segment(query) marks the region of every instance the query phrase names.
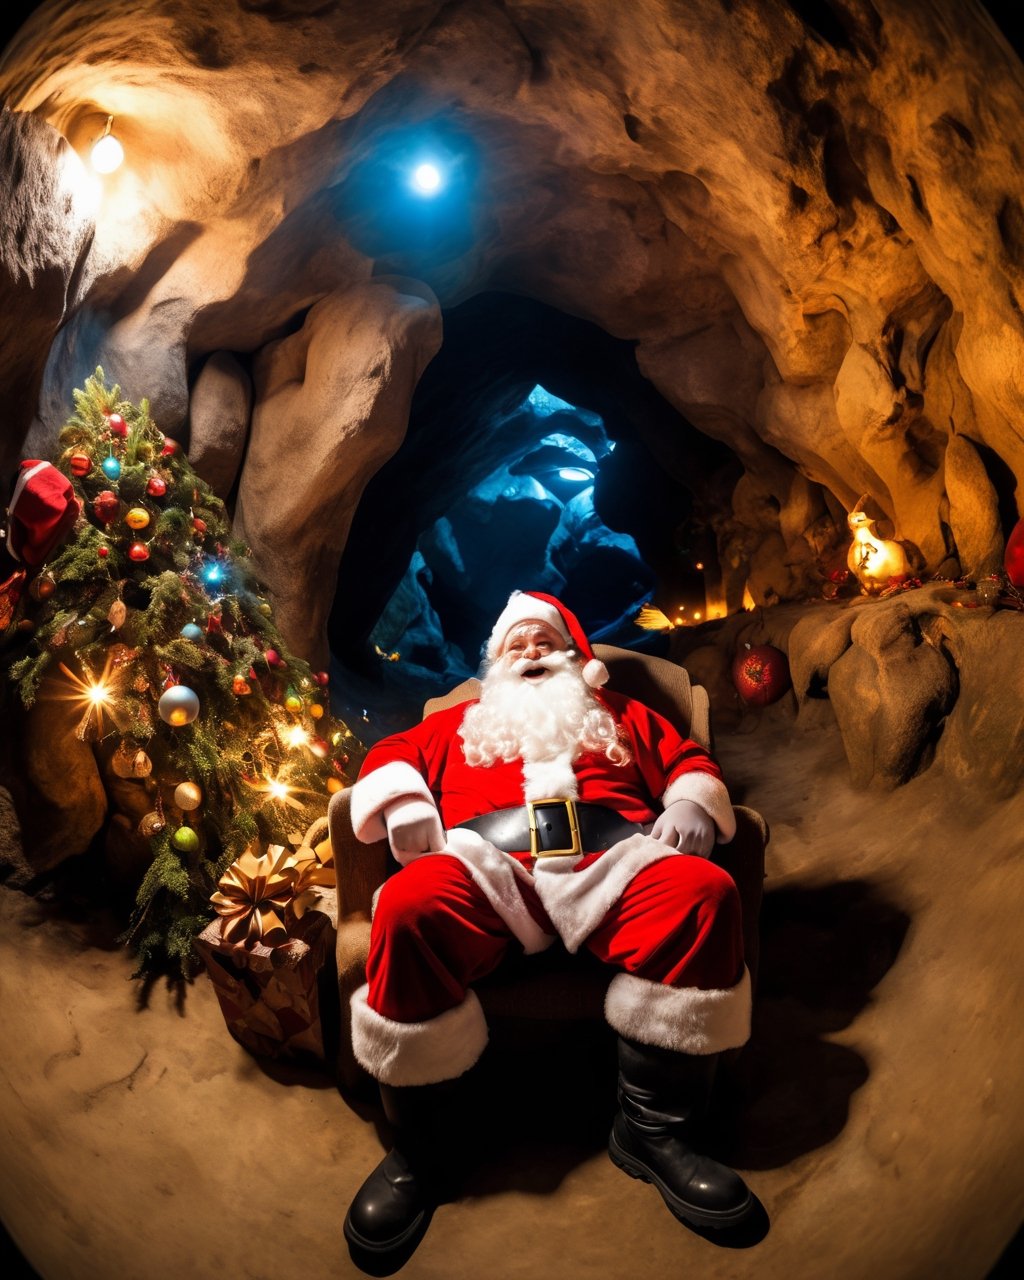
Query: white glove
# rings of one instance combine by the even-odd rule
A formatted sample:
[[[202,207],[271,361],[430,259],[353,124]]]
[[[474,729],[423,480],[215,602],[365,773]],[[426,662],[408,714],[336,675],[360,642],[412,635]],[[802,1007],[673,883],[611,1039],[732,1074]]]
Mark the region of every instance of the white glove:
[[[392,803],[384,810],[384,814],[390,846],[398,861],[407,860],[422,853],[444,850],[446,839],[437,809],[432,801],[419,798],[404,798]]]
[[[683,799],[672,802],[657,819],[650,833],[655,840],[684,852],[706,857],[710,854],[715,844],[716,830],[714,822],[705,810],[695,802]]]

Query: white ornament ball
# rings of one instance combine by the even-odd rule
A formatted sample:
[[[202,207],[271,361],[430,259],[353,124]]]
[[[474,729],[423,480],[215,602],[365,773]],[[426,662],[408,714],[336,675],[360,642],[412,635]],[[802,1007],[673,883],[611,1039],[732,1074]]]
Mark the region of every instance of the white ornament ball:
[[[161,695],[158,705],[158,713],[161,719],[172,726],[181,726],[192,722],[197,718],[200,708],[199,698],[193,690],[183,685],[173,685]]]
[[[179,784],[176,788],[174,794],[174,804],[183,811],[193,811],[202,803],[202,790],[195,782],[187,781]]]

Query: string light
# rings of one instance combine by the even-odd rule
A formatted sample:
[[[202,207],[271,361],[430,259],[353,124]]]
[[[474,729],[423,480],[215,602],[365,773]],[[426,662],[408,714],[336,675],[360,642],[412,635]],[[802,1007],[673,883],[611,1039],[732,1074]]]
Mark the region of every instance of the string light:
[[[103,133],[93,146],[90,155],[90,163],[96,172],[103,175],[109,175],[119,168],[124,159],[124,151],[121,143],[111,131],[112,127],[113,115],[107,117]]]
[[[85,713],[80,729],[80,734],[84,732],[95,714],[97,731],[101,728],[103,711],[110,711],[114,702],[115,691],[109,679],[113,662],[112,656],[108,655],[103,671],[97,680],[89,671],[86,679],[82,679],[61,662],[60,669],[72,683],[76,692],[60,695],[76,702],[84,709]]]

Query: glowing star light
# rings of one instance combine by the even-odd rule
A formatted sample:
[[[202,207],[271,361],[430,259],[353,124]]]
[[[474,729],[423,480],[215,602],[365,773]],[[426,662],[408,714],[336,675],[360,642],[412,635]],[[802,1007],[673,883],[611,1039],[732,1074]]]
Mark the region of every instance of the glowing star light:
[[[87,671],[87,678],[83,679],[70,670],[62,661],[59,665],[61,670],[71,682],[75,691],[61,696],[70,698],[78,703],[84,710],[83,718],[76,732],[78,737],[83,740],[93,722],[98,733],[102,726],[102,717],[104,710],[109,712],[113,705],[116,692],[110,679],[112,664],[112,657],[108,655],[103,671],[98,679]]]
[[[439,193],[442,187],[442,175],[438,166],[432,162],[426,161],[416,166],[411,175],[411,187],[419,195],[426,197],[431,197]]]

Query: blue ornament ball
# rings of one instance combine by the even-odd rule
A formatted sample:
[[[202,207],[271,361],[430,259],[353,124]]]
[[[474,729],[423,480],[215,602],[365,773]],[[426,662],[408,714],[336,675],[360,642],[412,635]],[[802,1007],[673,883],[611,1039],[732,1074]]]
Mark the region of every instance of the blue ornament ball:
[[[109,456],[101,462],[101,468],[108,479],[115,481],[119,479],[122,470],[120,460],[113,456]]]
[[[161,695],[158,705],[158,713],[161,719],[172,726],[182,726],[195,720],[199,713],[200,707],[199,698],[193,690],[183,685],[173,685]]]
[[[197,643],[203,639],[204,633],[201,627],[194,623],[190,622],[185,624],[181,629],[180,634],[182,637]]]

